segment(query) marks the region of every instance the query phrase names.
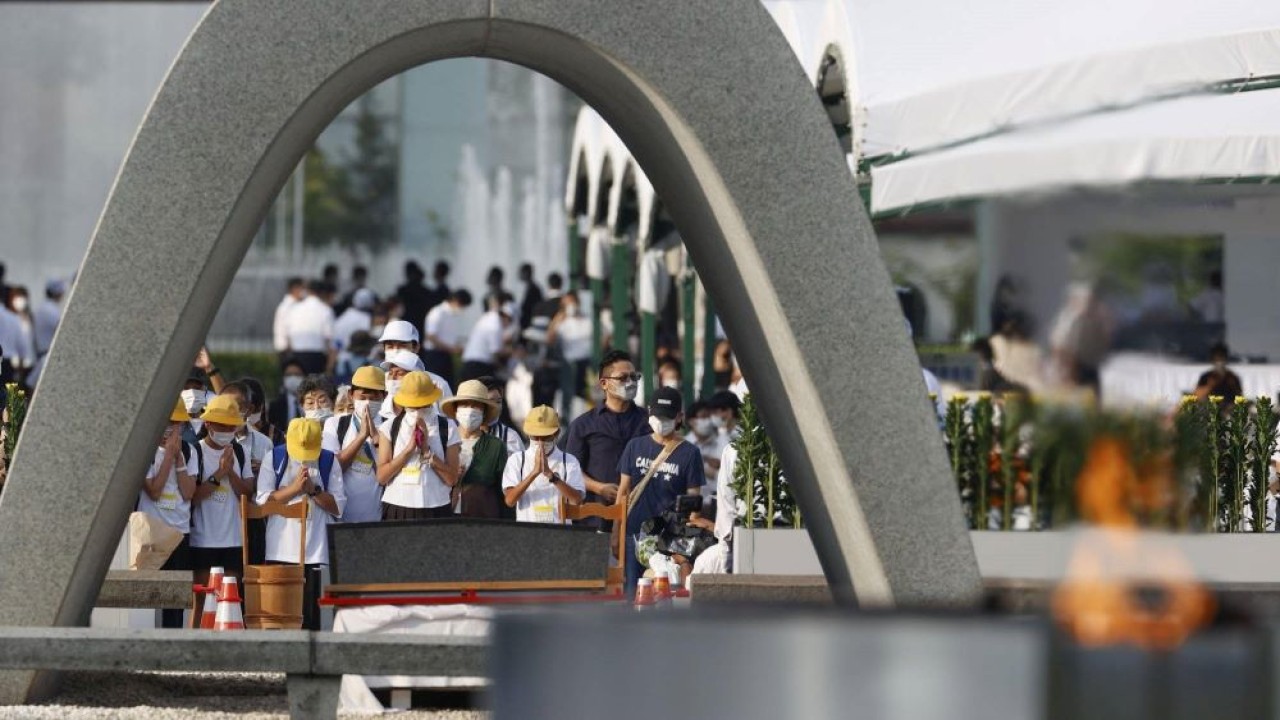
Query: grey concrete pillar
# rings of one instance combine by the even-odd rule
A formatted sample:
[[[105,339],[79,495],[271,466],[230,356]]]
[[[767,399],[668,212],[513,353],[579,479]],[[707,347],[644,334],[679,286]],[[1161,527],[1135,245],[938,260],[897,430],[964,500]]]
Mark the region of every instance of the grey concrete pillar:
[[[591,103],[627,143],[663,198],[722,317],[788,471],[836,598],[872,604],[964,603],[979,596],[978,572],[922,381],[868,221],[820,102],[780,31],[756,0],[601,5],[595,0],[367,0],[315,0],[305,3],[223,0],[213,4],[179,56],[143,122],[107,203],[70,298],[0,504],[0,625],[71,625],[86,622],[165,417],[195,353],[273,198],[317,135],[345,105],[384,79],[426,61],[463,56],[487,56],[520,63],[552,76]],[[20,699],[30,677],[0,680],[0,700]]]

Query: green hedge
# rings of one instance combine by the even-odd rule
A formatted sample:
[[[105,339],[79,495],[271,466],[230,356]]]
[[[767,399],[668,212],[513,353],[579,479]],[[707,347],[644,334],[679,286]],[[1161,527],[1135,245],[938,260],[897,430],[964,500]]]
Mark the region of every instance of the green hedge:
[[[256,378],[262,383],[269,399],[273,397],[279,392],[281,375],[277,356],[273,353],[229,352],[211,353],[211,358],[215,366],[220,369],[224,380],[233,381],[247,376]]]

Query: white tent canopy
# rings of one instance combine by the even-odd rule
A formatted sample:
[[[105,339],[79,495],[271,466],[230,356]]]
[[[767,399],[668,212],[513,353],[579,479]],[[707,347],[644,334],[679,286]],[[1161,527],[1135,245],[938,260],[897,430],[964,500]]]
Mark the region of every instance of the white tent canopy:
[[[872,209],[877,214],[950,200],[1031,192],[1077,186],[1116,186],[1145,181],[1199,182],[1252,178],[1280,177],[1280,89],[1243,93],[1192,96],[1101,114],[999,136],[873,168],[872,173]]]
[[[1280,74],[1280,3],[1234,0],[1207,3],[1181,0],[984,0],[965,3],[929,0],[906,3],[893,0],[778,0],[765,3],[787,35],[806,70],[813,76],[828,48],[841,55],[853,112],[854,154],[859,157],[918,152],[1028,124],[1200,90],[1212,85]]]

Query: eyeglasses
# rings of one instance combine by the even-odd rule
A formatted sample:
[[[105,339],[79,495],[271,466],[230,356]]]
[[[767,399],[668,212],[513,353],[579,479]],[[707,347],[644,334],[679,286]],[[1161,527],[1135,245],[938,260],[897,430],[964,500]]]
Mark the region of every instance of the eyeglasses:
[[[639,381],[644,376],[638,372],[633,372],[615,376],[606,376],[603,378],[607,380],[630,381]]]

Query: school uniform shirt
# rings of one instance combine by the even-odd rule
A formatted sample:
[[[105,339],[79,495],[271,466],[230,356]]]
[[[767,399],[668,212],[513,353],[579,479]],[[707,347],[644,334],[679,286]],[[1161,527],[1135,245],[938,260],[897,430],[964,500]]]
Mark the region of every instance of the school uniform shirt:
[[[382,489],[376,479],[376,452],[371,439],[367,439],[346,470],[341,470],[340,463],[334,462],[341,474],[346,498],[346,505],[339,519],[343,522],[371,522],[381,520]],[[328,418],[324,423],[321,448],[333,452],[335,456],[359,434],[360,428],[359,421],[353,414]],[[342,417],[351,418],[345,434],[339,437],[338,430]]]
[[[152,500],[145,490],[140,492],[137,506],[139,511],[160,520],[170,527],[184,534],[190,533],[191,517],[191,502],[183,498],[178,485],[178,469],[185,464],[180,450],[175,457],[158,500]],[[163,462],[164,448],[158,446],[153,461],[147,471],[146,477],[148,481],[155,478]],[[186,473],[193,477],[199,472],[194,447],[189,460],[185,461]]]
[[[415,452],[406,463],[404,467],[383,490],[382,502],[400,507],[420,509],[441,507],[449,504],[451,490],[429,465],[421,461],[421,452]],[[427,445],[440,459],[446,457],[446,448],[460,444],[461,439],[455,422],[448,420],[449,435],[442,443],[437,422],[434,416],[425,421],[428,433]],[[413,427],[402,421],[400,431],[393,447],[393,457],[402,452],[412,440]],[[393,419],[382,423],[379,428],[383,441],[390,442]]]
[[[466,336],[464,321],[464,311],[460,308],[454,308],[448,301],[435,306],[426,316],[424,331],[422,336],[424,347],[429,350],[437,349],[435,343],[428,339],[431,336],[437,337],[442,342],[452,346],[458,346]]]
[[[297,563],[300,553],[301,525],[299,520],[270,515],[267,520],[265,539],[265,560],[272,562]],[[309,502],[305,564],[328,564],[327,539],[326,526],[335,519],[311,498],[300,494],[287,504],[292,505],[305,501]],[[276,471],[270,461],[263,464],[257,477],[255,501],[259,504],[265,503],[278,486],[291,484],[304,463],[290,458],[281,479],[277,481]],[[347,502],[340,470],[336,458],[327,478],[321,478],[318,460],[305,463],[314,482],[321,486],[322,490],[332,495],[339,510],[343,510]]]
[[[285,329],[290,351],[296,352],[328,352],[334,339],[334,329],[335,321],[332,309],[317,297],[309,295],[288,309],[285,316]]]
[[[562,496],[559,489],[540,473],[516,502],[516,521],[564,524],[564,519],[561,513],[560,503]],[[562,450],[557,449],[547,458],[552,472],[558,475],[572,488],[585,494],[585,485],[580,464],[576,458]],[[535,465],[537,450],[532,447],[526,451],[510,455],[503,473],[502,486],[504,490],[518,486]]]
[[[222,480],[214,492],[200,502],[192,505],[192,523],[190,535],[190,546],[200,548],[225,548],[242,546],[241,521],[238,497],[227,480]],[[197,481],[198,485],[209,481],[218,472],[223,453],[234,452],[229,445],[218,451],[202,441],[196,446],[203,457],[203,474]],[[234,469],[242,477],[252,477],[246,457],[244,466],[238,465],[233,458]]]
[[[664,461],[654,474],[635,502],[635,506],[628,516],[627,528],[630,535],[638,533],[643,522],[674,508],[677,498],[692,489],[701,488],[705,483],[703,459],[697,447],[683,441]],[[617,473],[631,476],[631,493],[637,489],[653,461],[663,450],[663,445],[655,442],[650,434],[632,439],[625,448],[618,463]]]
[[[510,427],[500,422],[495,422],[489,426],[489,432],[503,441],[506,446],[508,454],[518,454],[524,451],[524,442],[520,434]]]
[[[274,445],[271,439],[256,429],[248,428],[248,431],[244,437],[237,437],[236,441],[245,451],[246,460],[252,467],[270,463],[270,458]]]
[[[506,335],[502,324],[501,315],[496,311],[488,311],[477,322],[470,335],[462,353],[462,361],[471,362],[497,364],[497,354],[504,346]]]
[[[372,317],[370,313],[353,307],[348,307],[334,322],[333,332],[335,345],[339,348],[346,348],[349,344],[352,334],[361,331],[368,332],[372,325]]]

